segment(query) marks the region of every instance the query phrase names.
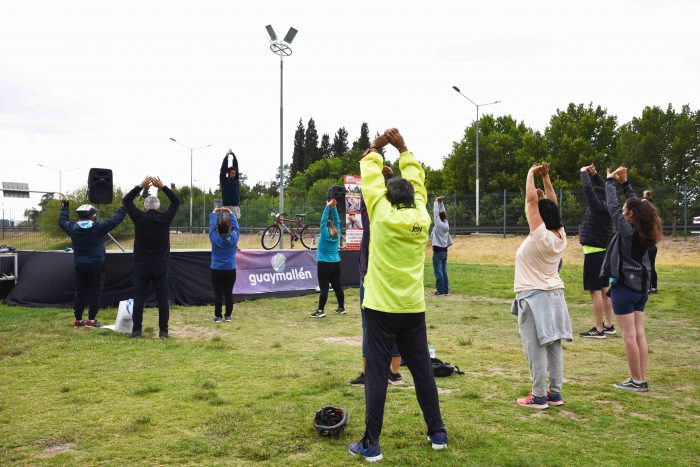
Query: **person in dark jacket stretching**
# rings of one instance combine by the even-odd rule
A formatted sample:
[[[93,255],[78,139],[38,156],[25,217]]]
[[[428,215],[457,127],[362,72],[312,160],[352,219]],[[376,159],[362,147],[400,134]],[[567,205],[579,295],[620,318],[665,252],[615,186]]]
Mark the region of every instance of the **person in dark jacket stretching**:
[[[611,297],[613,309],[622,332],[624,348],[631,377],[622,382],[613,384],[618,389],[637,392],[647,392],[649,388],[646,379],[648,359],[648,346],[644,329],[644,309],[647,301],[651,267],[648,252],[661,238],[661,223],[654,205],[644,198],[638,198],[627,180],[627,168],[620,167],[612,173],[608,168],[606,187],[607,205],[617,231],[616,235],[611,241],[605,261],[611,280]],[[622,184],[627,200],[620,210],[615,181]]]
[[[75,317],[74,328],[84,327],[101,327],[96,318],[99,308],[100,290],[104,282],[104,272],[105,250],[102,237],[119,225],[126,215],[126,209],[123,205],[109,220],[97,222],[97,209],[90,204],[82,205],[77,208],[78,222],[69,221],[69,202],[64,198],[61,202],[61,209],[58,222],[60,227],[72,239],[76,286],[73,306]],[[88,303],[89,313],[87,322],[82,319],[86,300]]]
[[[222,201],[223,207],[229,208],[238,220],[241,217],[240,210],[240,190],[238,164],[236,156],[230,149],[223,160],[220,172],[220,183],[222,194]],[[232,165],[228,167],[228,156],[232,155]]]
[[[222,302],[225,302],[225,314],[223,319],[227,322],[231,322],[231,318],[233,306],[233,289],[236,279],[236,261],[237,245],[240,235],[238,221],[228,208],[216,208],[210,213],[209,236],[212,247],[211,260],[211,279],[215,294],[215,316],[214,321],[218,324],[222,322]],[[217,221],[217,213],[220,211],[228,213],[229,217],[223,217]]]
[[[594,164],[580,168],[580,176],[587,205],[583,220],[579,230],[579,240],[582,246],[584,255],[583,280],[584,289],[589,292],[592,302],[594,314],[594,325],[590,330],[580,333],[580,337],[589,338],[604,339],[607,335],[611,335],[616,333],[612,320],[612,307],[607,295],[609,276],[600,274],[605,256],[607,245],[612,235],[612,221],[605,200],[604,183],[596,169]],[[594,187],[591,182],[591,178],[595,183]]]
[[[127,208],[135,227],[133,283],[134,291],[133,326],[131,338],[140,338],[142,333],[142,324],[144,304],[151,284],[154,286],[158,302],[159,314],[159,338],[168,339],[169,304],[168,299],[169,271],[169,254],[170,250],[169,235],[170,225],[180,204],[180,199],[157,177],[147,176],[142,182],[131,190],[123,199],[123,203]],[[147,189],[151,185],[163,191],[170,201],[170,205],[165,212],[160,212],[160,202],[157,196],[148,196],[144,201],[145,212],[137,208],[134,204],[134,199],[142,189]]]

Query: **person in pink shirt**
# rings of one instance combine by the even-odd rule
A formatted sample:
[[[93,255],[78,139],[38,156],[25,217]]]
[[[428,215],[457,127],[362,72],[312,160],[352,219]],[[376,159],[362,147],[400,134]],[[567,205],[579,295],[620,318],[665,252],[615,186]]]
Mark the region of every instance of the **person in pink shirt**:
[[[572,340],[573,336],[567,307],[564,295],[564,284],[559,275],[560,264],[567,244],[566,234],[561,221],[556,195],[549,176],[549,163],[529,168],[526,185],[526,211],[530,232],[516,252],[514,287],[516,295],[511,311],[518,316],[519,331],[532,376],[532,391],[525,397],[517,399],[517,405],[538,409],[547,409],[550,405],[564,405],[561,393],[563,378],[563,352],[561,340]],[[535,184],[535,174],[541,174],[544,186],[544,197],[540,199]]]

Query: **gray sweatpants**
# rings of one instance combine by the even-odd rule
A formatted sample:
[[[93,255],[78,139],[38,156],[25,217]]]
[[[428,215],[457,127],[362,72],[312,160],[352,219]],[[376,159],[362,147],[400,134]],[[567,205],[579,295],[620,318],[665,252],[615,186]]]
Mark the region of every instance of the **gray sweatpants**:
[[[549,370],[549,392],[555,394],[561,393],[563,378],[563,351],[560,339],[545,345],[540,345],[532,313],[527,301],[523,300],[521,309],[518,315],[518,322],[521,337],[533,380],[532,393],[538,397],[546,396],[547,386],[547,373]]]

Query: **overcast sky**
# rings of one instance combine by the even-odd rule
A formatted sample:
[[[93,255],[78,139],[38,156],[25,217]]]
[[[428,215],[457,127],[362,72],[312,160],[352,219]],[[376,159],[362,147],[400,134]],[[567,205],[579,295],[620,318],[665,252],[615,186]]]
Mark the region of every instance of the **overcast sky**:
[[[691,0],[585,1],[487,1],[385,2],[357,0],[351,2],[116,1],[11,1],[3,3],[0,33],[0,181],[28,182],[32,190],[58,190],[59,172],[39,167],[38,163],[61,170],[64,193],[86,184],[89,167],[112,168],[116,185],[129,189],[148,175],[158,175],[165,183],[190,184],[190,151],[168,139],[172,137],[191,147],[213,145],[194,152],[194,185],[211,187],[218,183],[218,168],[228,147],[238,154],[241,170],[251,182],[273,180],[279,163],[279,58],[270,51],[265,25],[272,24],[280,38],[291,25],[300,30],[293,43],[293,55],[284,62],[284,127],[285,163],[291,160],[293,135],[299,120],[315,119],[320,136],[346,126],[350,142],[357,138],[362,121],[368,122],[371,134],[396,125],[405,136],[408,146],[422,162],[437,168],[475,116],[475,107],[451,88],[456,85],[475,102],[504,101],[481,110],[496,115],[509,114],[538,130],[544,130],[552,113],[571,102],[600,104],[624,123],[648,105],[700,108],[700,3]],[[39,201],[36,195],[30,203],[0,198],[0,206],[23,209]]]

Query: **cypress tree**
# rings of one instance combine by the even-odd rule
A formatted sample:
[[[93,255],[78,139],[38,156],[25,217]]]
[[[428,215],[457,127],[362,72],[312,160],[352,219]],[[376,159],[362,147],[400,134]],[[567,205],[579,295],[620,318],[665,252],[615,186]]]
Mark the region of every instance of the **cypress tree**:
[[[304,141],[305,131],[301,118],[295,133],[294,142],[294,150],[292,158],[291,169],[291,177],[293,178],[296,173],[305,170],[304,159]]]
[[[318,145],[318,135],[313,117],[309,119],[304,139],[304,164],[303,171],[310,165],[321,158]]]
[[[344,127],[340,127],[334,137],[332,148],[332,157],[339,157],[345,154],[349,150],[348,141],[348,133]]]

